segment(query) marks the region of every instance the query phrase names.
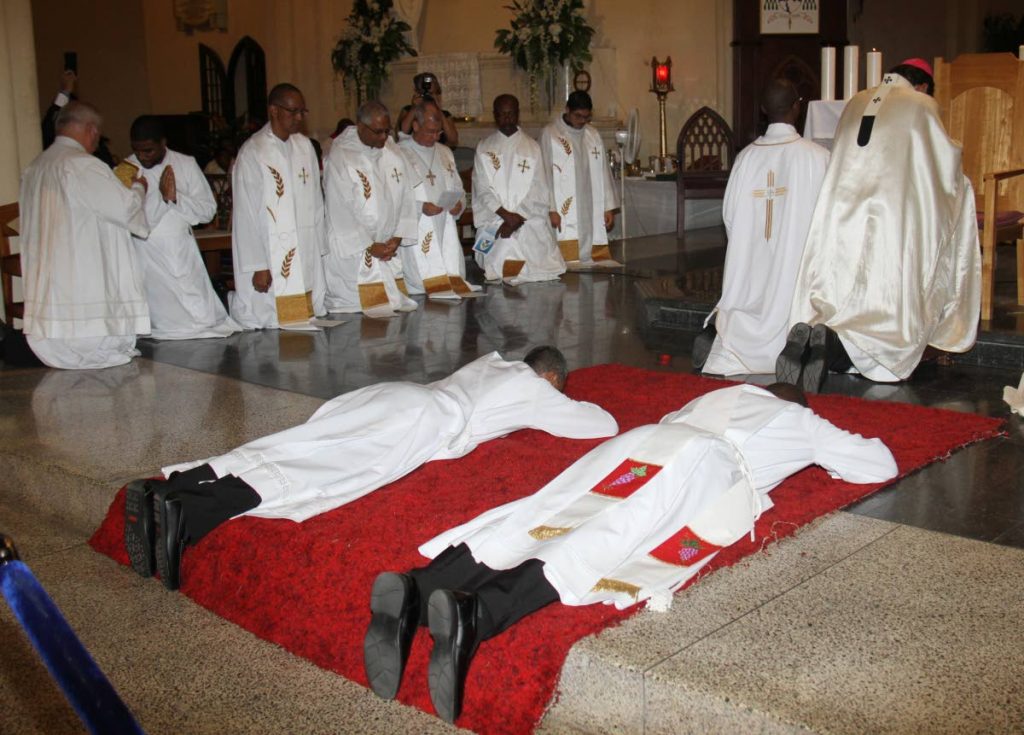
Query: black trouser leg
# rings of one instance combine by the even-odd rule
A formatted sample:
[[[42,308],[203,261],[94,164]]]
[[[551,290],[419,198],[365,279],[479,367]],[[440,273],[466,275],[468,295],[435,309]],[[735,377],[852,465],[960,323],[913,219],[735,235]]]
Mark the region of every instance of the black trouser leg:
[[[826,340],[826,362],[828,370],[837,373],[845,373],[852,367],[852,363],[846,350],[836,332],[830,328],[825,327],[827,331]]]
[[[258,506],[261,501],[259,494],[249,485],[234,475],[217,478],[210,465],[203,465],[184,472],[175,473],[168,481],[175,498],[180,501],[182,510],[181,537],[188,546],[194,545],[217,526],[233,517]]]
[[[479,608],[478,635],[484,640],[498,634],[526,615],[558,599],[558,594],[543,575],[543,563],[538,560],[529,560],[511,570],[494,570],[474,560],[467,546],[463,544],[445,550],[428,565],[410,572],[418,588],[420,603],[420,625],[427,625],[427,603],[432,592],[437,589],[457,590],[477,594]]]

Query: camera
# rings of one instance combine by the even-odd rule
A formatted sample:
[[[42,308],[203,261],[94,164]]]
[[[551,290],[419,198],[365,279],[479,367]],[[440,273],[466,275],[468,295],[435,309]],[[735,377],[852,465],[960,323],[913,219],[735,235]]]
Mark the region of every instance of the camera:
[[[431,91],[435,78],[432,74],[424,74],[417,79],[416,90],[421,96],[428,97],[432,96]]]

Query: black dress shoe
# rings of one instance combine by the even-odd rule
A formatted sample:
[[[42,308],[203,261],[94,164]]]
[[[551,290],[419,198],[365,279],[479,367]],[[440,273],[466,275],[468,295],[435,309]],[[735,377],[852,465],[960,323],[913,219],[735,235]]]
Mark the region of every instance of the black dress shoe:
[[[694,338],[691,354],[691,363],[695,369],[701,369],[707,361],[715,339],[717,335],[717,331],[715,323],[717,314],[712,314],[703,330]]]
[[[804,361],[804,356],[811,330],[810,326],[805,323],[797,323],[791,329],[787,337],[787,342],[777,359],[775,373],[776,381],[796,386],[800,386],[800,379]]]
[[[418,590],[414,581],[409,575],[396,573],[381,573],[375,580],[372,589],[370,606],[372,614],[371,621],[364,638],[364,666],[371,689],[379,696],[385,699],[392,699],[397,695],[413,639],[417,630],[420,615]]]
[[[152,494],[154,483],[161,482],[142,479],[129,482],[126,487],[125,506],[124,538],[125,546],[133,571],[144,577],[152,577],[155,568]]]
[[[461,712],[466,677],[471,659],[478,646],[477,629],[477,599],[474,595],[456,591],[434,590],[429,599],[428,618],[430,632],[435,642],[429,663],[428,678],[431,700],[438,716],[452,724]]]
[[[808,344],[808,356],[804,364],[801,380],[801,387],[805,393],[819,393],[823,385],[827,374],[827,342],[828,330],[824,324],[816,324],[811,329]]]
[[[180,582],[180,563],[184,545],[181,535],[182,510],[180,501],[175,492],[166,486],[153,488],[153,509],[156,569],[164,586],[170,590],[178,590]]]

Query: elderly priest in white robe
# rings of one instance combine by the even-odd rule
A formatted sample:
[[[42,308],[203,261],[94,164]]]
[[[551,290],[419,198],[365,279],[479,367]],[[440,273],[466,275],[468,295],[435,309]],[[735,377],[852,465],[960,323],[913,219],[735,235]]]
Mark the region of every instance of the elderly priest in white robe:
[[[498,131],[478,143],[473,171],[473,208],[474,224],[477,229],[476,259],[488,281],[502,280],[511,285],[533,281],[555,280],[565,271],[565,262],[558,248],[549,223],[550,192],[539,145],[519,128],[519,102],[514,96],[505,94],[495,98],[493,112]]]
[[[841,372],[852,368],[873,381],[891,382],[910,377],[928,347],[949,352],[965,352],[974,345],[980,312],[980,254],[973,188],[962,170],[960,145],[948,138],[929,92],[933,83],[929,64],[916,58],[893,68],[878,87],[860,92],[847,105],[840,120],[824,184],[815,209],[798,276],[790,318],[791,330],[776,365],[776,378],[817,391],[829,370]]]
[[[21,255],[24,277],[24,331],[28,345],[43,363],[54,368],[77,369],[102,368],[128,363],[135,355],[136,335],[150,332],[149,311],[143,291],[143,283],[132,240],[132,234],[144,237],[150,232],[144,209],[146,180],[137,177],[125,186],[103,162],[91,155],[100,141],[102,119],[94,107],[82,102],[70,102],[59,111],[56,121],[57,140],[30,164],[22,175],[19,201]]]
[[[531,496],[497,507],[419,547],[432,563],[408,574],[382,573],[374,582],[371,598],[372,617],[364,642],[364,659],[370,687],[385,699],[396,695],[416,625],[428,625],[435,644],[428,668],[431,699],[439,716],[453,722],[460,713],[466,672],[478,643],[501,632],[526,615],[556,600],[568,605],[602,603],[624,608],[651,598],[663,608],[671,603],[671,594],[699,572],[721,549],[752,533],[756,519],[773,504],[768,493],[789,476],[815,463],[846,482],[879,483],[897,475],[895,460],[883,443],[841,430],[806,408],[803,393],[793,386],[777,384],[766,389],[744,384],[704,394],[656,424],[639,427],[601,444]]]
[[[240,331],[240,327],[228,314],[213,288],[191,227],[209,222],[216,213],[216,202],[208,182],[194,158],[167,148],[163,126],[158,116],[146,115],[136,119],[129,130],[133,154],[126,160],[141,170],[141,174],[148,182],[145,211],[151,229],[148,237],[134,239],[142,270],[146,296],[150,310],[152,338],[172,340],[223,337]]]
[[[619,265],[612,260],[608,243],[608,232],[614,224],[614,212],[619,206],[617,189],[612,179],[603,143],[597,130],[591,125],[593,102],[588,92],[576,90],[569,95],[564,112],[542,130],[539,140],[551,193],[549,218],[555,230],[562,256],[569,263]]]
[[[242,145],[232,171],[232,249],[236,290],[231,294],[230,315],[245,329],[276,328],[283,325],[307,323],[312,317],[323,315],[325,291],[322,257],[326,252],[324,208],[316,153],[309,139],[300,132],[307,111],[302,93],[294,85],[283,83],[275,86],[268,96],[269,122]]]
[[[694,367],[710,374],[724,375],[773,373],[777,356],[786,342],[792,298],[811,218],[828,163],[828,150],[802,137],[794,127],[801,110],[801,97],[791,81],[777,78],[767,85],[761,97],[769,123],[766,133],[740,152],[732,169],[723,202],[723,216],[728,240],[721,298],[706,323],[704,331],[695,339],[692,359]]]
[[[356,125],[346,128],[333,142],[325,162],[324,174],[327,205],[329,253],[325,260],[328,289],[327,305],[329,311],[346,313],[361,312],[371,317],[386,318],[418,308],[416,302],[409,298],[398,249],[403,239],[412,240],[416,235],[416,216],[411,177],[405,157],[391,137],[391,124],[388,109],[381,102],[369,101],[359,107]]]
[[[451,150],[438,141],[444,131],[442,110],[432,101],[419,101],[412,109],[412,135],[402,137],[399,145],[407,160],[409,171],[415,181],[412,193],[417,213],[417,230],[415,239],[403,241],[400,252],[406,284],[411,294],[427,294],[429,298],[455,300],[480,294],[481,288],[465,281],[465,260],[456,222],[465,205],[463,185]]]
[[[185,545],[193,545],[219,524],[239,514],[302,521],[345,504],[404,476],[426,462],[465,456],[482,443],[528,427],[558,436],[583,439],[610,436],[618,431],[614,418],[595,404],[571,400],[562,393],[567,372],[564,356],[554,347],[539,347],[520,361],[505,361],[495,352],[480,358],[444,379],[427,385],[401,382],[378,384],[347,393],[325,403],[303,424],[254,441],[218,457],[163,468],[167,481],[135,481],[127,487],[125,542],[134,569],[148,577],[155,564],[166,587],[177,589],[180,557]]]

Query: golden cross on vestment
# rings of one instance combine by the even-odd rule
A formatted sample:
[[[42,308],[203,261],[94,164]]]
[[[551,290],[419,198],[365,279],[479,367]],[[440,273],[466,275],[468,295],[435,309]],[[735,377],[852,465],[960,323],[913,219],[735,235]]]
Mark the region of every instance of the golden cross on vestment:
[[[436,178],[438,177],[431,172],[433,171],[428,170],[428,174],[425,177],[429,182],[431,186],[433,186]]]
[[[302,180],[303,184],[305,185],[309,177],[308,171],[307,173],[304,167],[303,167],[300,172],[299,176]]]
[[[591,152],[595,159],[596,161],[600,156],[600,150],[595,146]]]
[[[767,174],[767,185],[765,189],[757,189],[753,191],[754,198],[766,198],[765,227],[764,234],[766,241],[770,241],[772,232],[773,220],[773,207],[774,201],[777,197],[781,197],[787,193],[787,187],[781,186],[775,186],[775,175],[774,171],[769,170]]]
[[[393,172],[391,176],[397,182],[395,183],[399,183],[402,175],[401,173],[397,171],[397,168],[393,168]]]
[[[531,169],[526,159],[522,159],[519,165],[520,171],[525,174],[525,171]]]

